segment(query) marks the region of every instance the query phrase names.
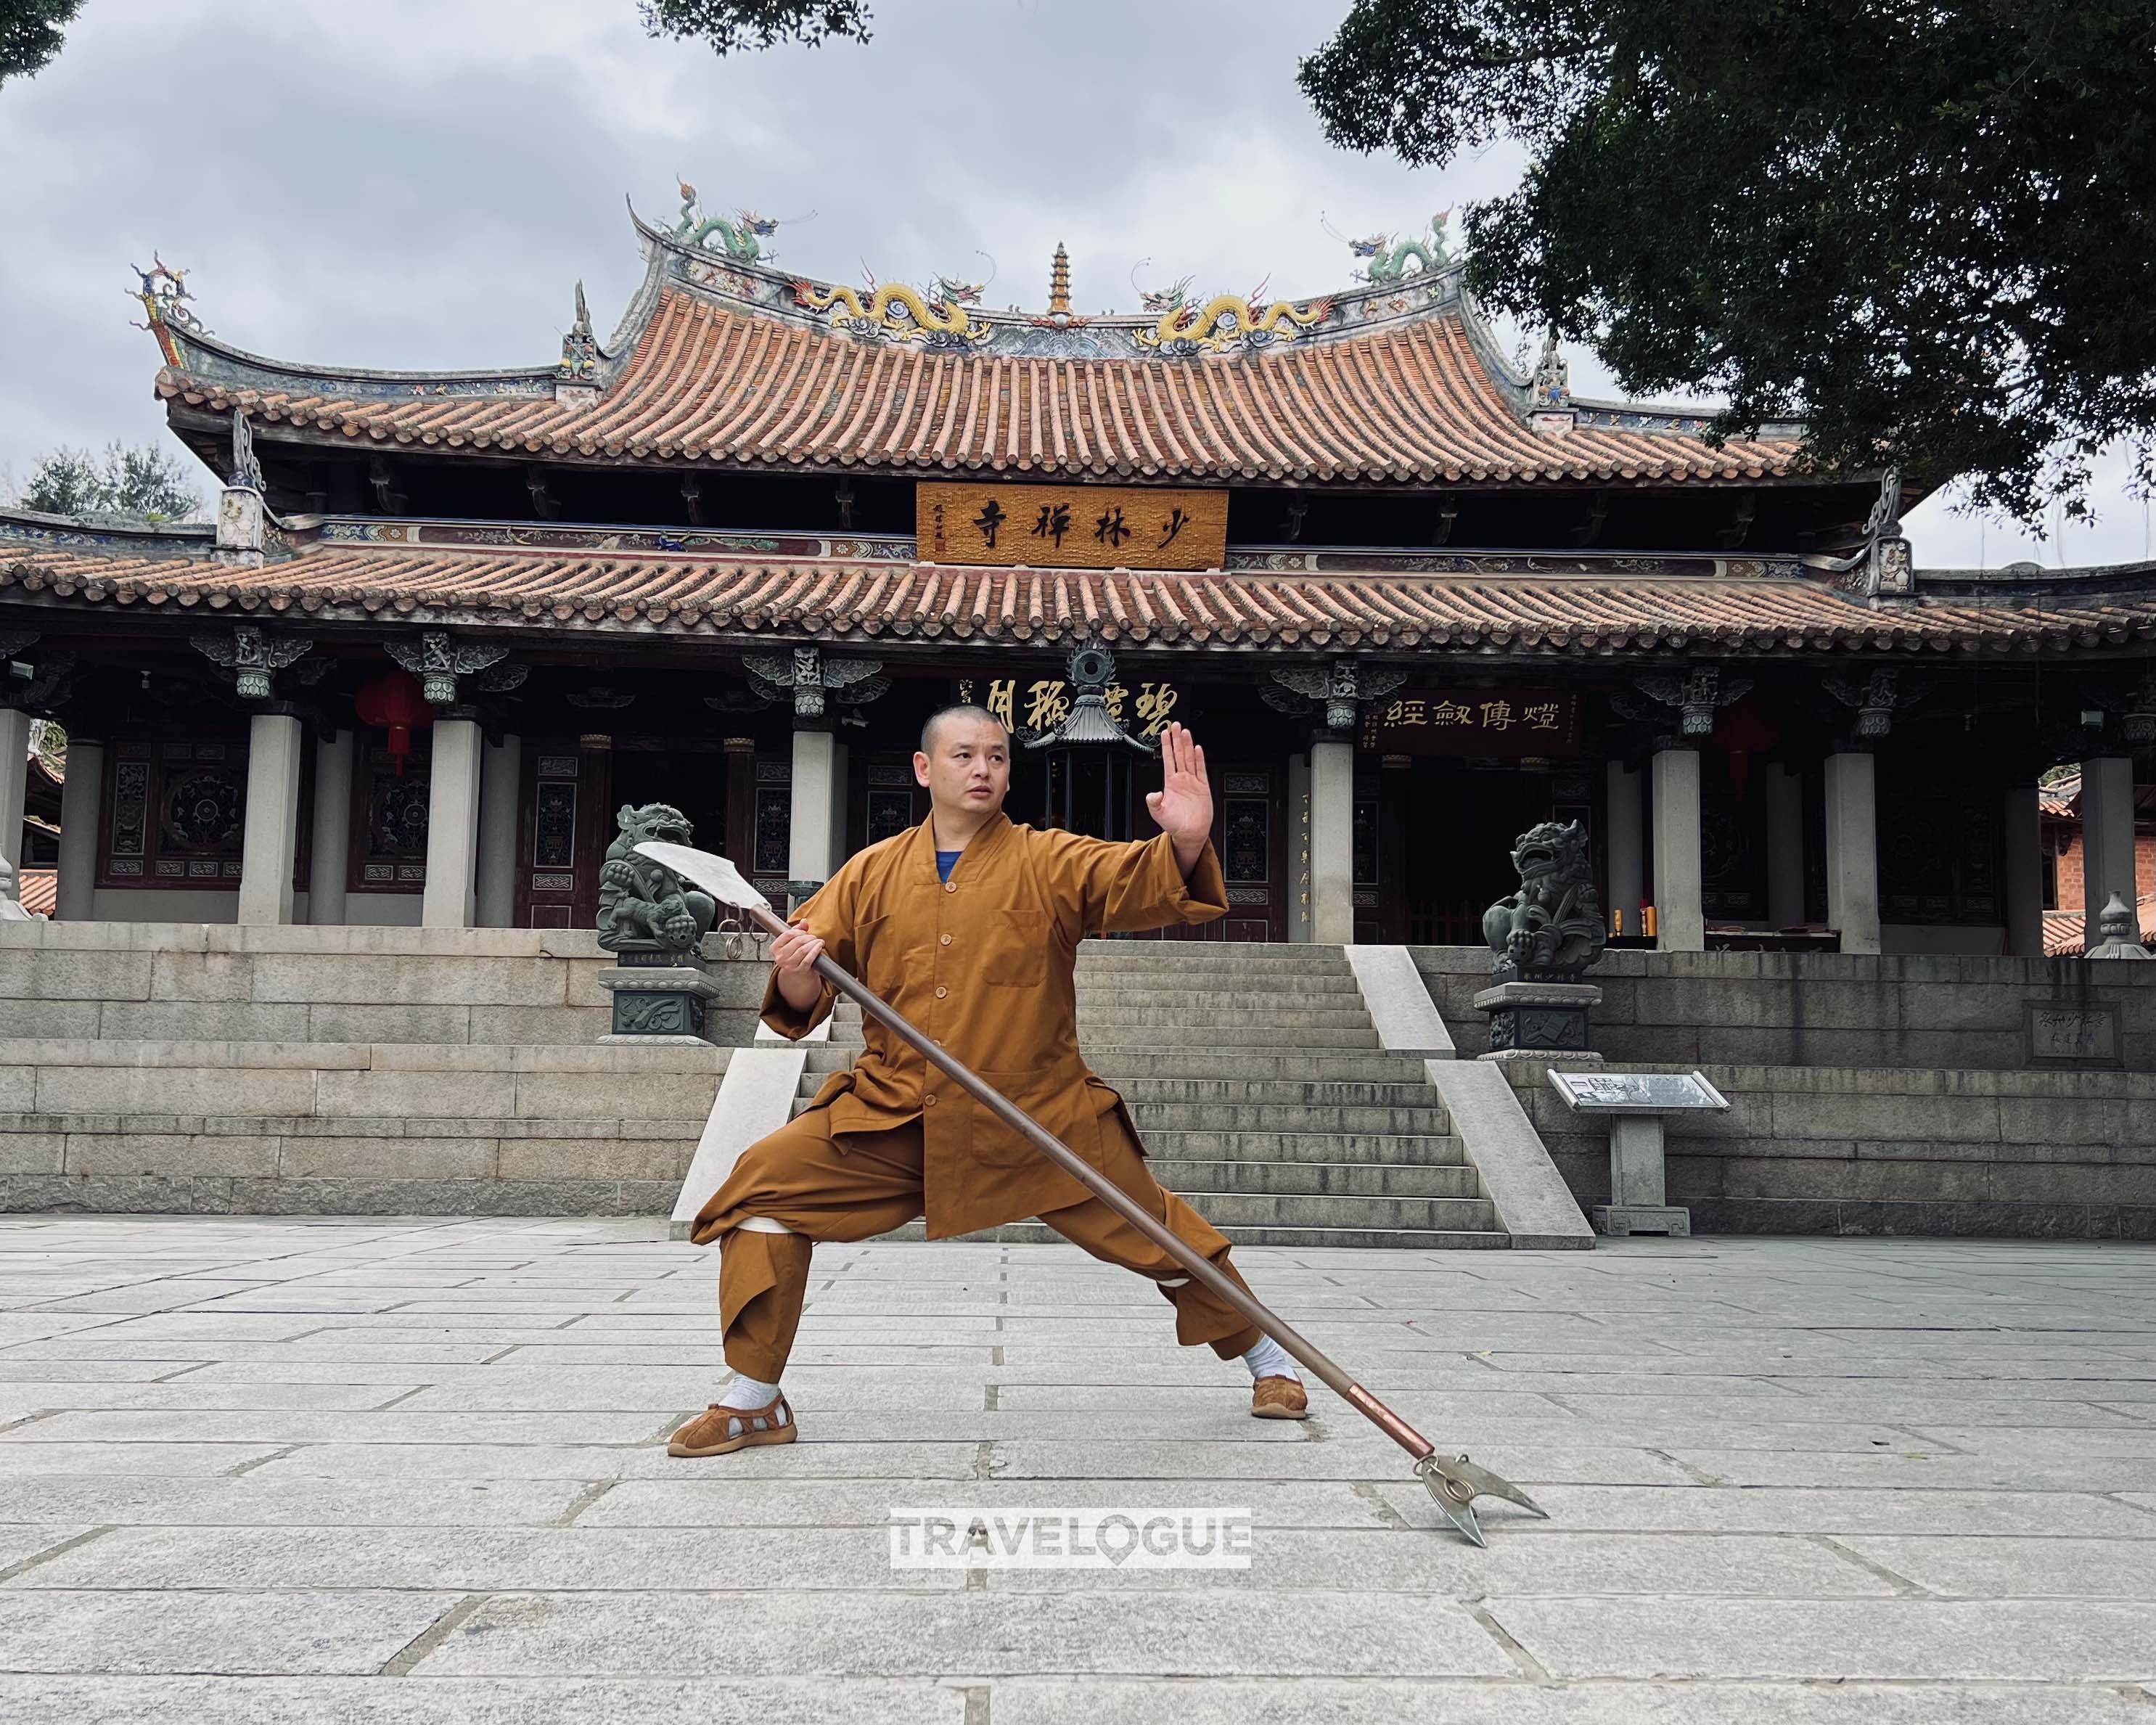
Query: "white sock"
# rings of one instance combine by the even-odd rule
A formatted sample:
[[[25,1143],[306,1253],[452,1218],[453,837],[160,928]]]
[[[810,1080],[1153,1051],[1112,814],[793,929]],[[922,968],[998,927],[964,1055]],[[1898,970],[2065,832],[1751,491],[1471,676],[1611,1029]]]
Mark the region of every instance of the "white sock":
[[[1270,1376],[1285,1377],[1301,1382],[1291,1356],[1271,1337],[1261,1335],[1259,1342],[1241,1357],[1250,1371],[1253,1379]]]
[[[716,1405],[726,1408],[756,1409],[768,1405],[779,1393],[778,1383],[764,1383],[737,1372],[732,1381],[718,1399]]]

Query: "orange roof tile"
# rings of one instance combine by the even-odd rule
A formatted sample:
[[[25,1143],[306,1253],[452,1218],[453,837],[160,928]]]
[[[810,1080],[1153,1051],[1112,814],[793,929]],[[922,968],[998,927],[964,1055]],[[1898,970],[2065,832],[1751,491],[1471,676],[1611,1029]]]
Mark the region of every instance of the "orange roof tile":
[[[320,543],[252,567],[209,558],[0,541],[0,599],[57,599],[137,611],[306,617],[778,634],[796,638],[1061,642],[1096,633],[1106,640],[1195,648],[1444,646],[1512,653],[1589,655],[1698,649],[1765,655],[1809,652],[2068,652],[2156,640],[2156,591],[2028,606],[1954,600],[1869,604],[1811,579],[1731,573],[1697,576],[1334,572],[1239,569],[1198,572],[989,569],[914,562]]]
[[[1681,432],[1582,423],[1561,435],[1537,432],[1486,366],[1457,308],[1317,340],[1194,359],[957,352],[877,342],[711,299],[676,281],[660,289],[632,347],[592,405],[559,402],[525,377],[494,393],[366,384],[280,369],[192,336],[203,372],[164,368],[156,386],[166,398],[375,448],[776,469],[810,466],[1181,480],[1358,480],[1411,483],[1750,481],[1790,473],[1794,441],[1732,439],[1717,449]]]
[[[52,916],[56,905],[56,870],[25,869],[18,872],[18,901],[25,910],[35,915]]]

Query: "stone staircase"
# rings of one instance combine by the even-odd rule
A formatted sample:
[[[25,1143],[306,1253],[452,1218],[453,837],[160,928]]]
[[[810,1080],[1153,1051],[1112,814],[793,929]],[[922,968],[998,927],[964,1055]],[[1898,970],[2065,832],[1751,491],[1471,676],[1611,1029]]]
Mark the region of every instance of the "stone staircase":
[[[1187,1198],[1232,1241],[1252,1245],[1502,1249],[1510,1244],[1416,1055],[1382,1050],[1353,974],[1337,947],[1091,940],[1081,947],[1077,976],[1081,1045],[1090,1065],[1126,1098],[1162,1183]],[[860,1044],[859,1009],[843,1001],[834,1014],[832,1043],[812,1049],[795,1106],[798,1112],[828,1072],[848,1063]],[[1027,1222],[994,1230],[991,1238],[1053,1239],[1046,1228]]]

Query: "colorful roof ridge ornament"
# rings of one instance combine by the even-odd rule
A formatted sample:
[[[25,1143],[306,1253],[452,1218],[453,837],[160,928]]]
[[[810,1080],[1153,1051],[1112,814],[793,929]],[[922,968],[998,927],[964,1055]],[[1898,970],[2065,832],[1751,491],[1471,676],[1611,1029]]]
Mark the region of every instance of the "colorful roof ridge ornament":
[[[813,311],[831,311],[833,326],[860,336],[907,341],[920,341],[931,348],[961,348],[988,338],[990,327],[971,316],[965,304],[942,296],[928,300],[911,286],[896,283],[870,287],[865,302],[861,293],[850,287],[827,287],[804,278],[793,283],[796,303]]]
[[[563,334],[561,355],[556,373],[557,384],[597,386],[602,355],[593,331],[583,284],[580,279],[575,286],[575,319],[570,329]]]
[[[1568,377],[1568,365],[1559,352],[1554,329],[1547,331],[1545,341],[1532,375],[1531,403],[1537,409],[1569,408],[1572,404]]]
[[[745,208],[736,213],[736,219],[702,216],[696,187],[684,179],[677,181],[682,201],[672,237],[690,247],[740,261],[757,261],[765,256],[760,242],[775,234],[780,223]]]
[[[1427,234],[1399,239],[1386,233],[1345,240],[1356,257],[1369,260],[1367,269],[1355,272],[1356,278],[1373,285],[1387,285],[1400,282],[1406,277],[1409,263],[1414,264],[1418,274],[1431,275],[1456,261],[1448,249],[1445,229],[1451,212],[1449,208],[1432,217]]]
[[[130,264],[139,280],[138,288],[128,291],[143,307],[149,321],[132,326],[148,330],[157,336],[168,363],[177,367],[185,362],[172,331],[177,331],[191,334],[207,334],[207,328],[186,303],[194,298],[184,282],[187,271],[164,265],[161,257],[153,252],[153,267],[149,272]]]
[[[1224,294],[1215,296],[1201,307],[1185,301],[1166,311],[1152,330],[1138,329],[1132,336],[1137,347],[1175,358],[1250,350],[1298,336],[1322,324],[1331,315],[1335,301],[1329,296],[1303,302],[1277,300],[1261,305],[1253,304],[1254,296]]]
[[[1574,431],[1578,419],[1569,388],[1568,364],[1559,352],[1554,328],[1548,330],[1527,389],[1527,411],[1530,424],[1537,432],[1549,435],[1566,435]]]

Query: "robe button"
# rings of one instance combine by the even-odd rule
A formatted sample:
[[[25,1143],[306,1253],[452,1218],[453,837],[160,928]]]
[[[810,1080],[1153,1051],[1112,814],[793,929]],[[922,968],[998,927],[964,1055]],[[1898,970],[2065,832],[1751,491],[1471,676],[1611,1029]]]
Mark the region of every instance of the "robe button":
[[[937,1099],[934,1093],[928,1093],[924,1097],[924,1106],[934,1106]]]
[[[940,986],[935,989],[936,998],[939,999],[946,998],[948,991],[947,987]]]
[[[953,937],[950,933],[945,933],[941,936],[940,940],[942,945],[947,946],[951,944]]]
[[[956,882],[945,882],[944,890],[948,893],[956,891],[957,888]]]

